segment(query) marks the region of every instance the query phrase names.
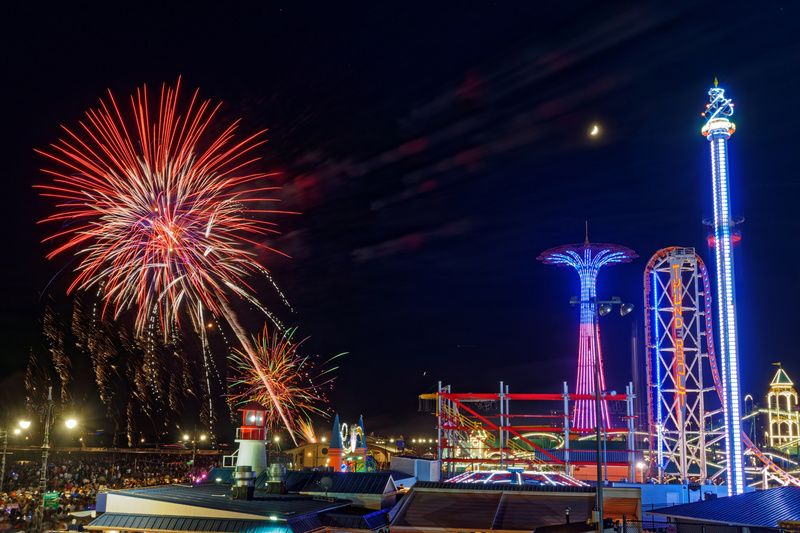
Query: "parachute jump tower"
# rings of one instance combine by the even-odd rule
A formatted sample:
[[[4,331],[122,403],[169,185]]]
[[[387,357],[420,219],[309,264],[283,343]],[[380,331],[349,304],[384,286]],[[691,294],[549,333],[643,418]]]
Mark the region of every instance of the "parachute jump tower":
[[[732,242],[733,219],[730,210],[730,201],[727,144],[728,140],[735,131],[735,125],[728,119],[734,112],[733,101],[727,97],[715,78],[714,86],[708,90],[709,102],[703,115],[706,120],[701,132],[709,141],[712,173],[714,249],[716,266],[716,287],[718,323],[718,349],[722,370],[724,426],[728,473],[728,490],[731,495],[744,493],[745,485],[741,431],[741,409],[735,295],[735,284]]]
[[[605,391],[605,380],[599,333],[596,282],[599,270],[603,266],[629,262],[639,256],[631,249],[616,244],[589,243],[587,230],[586,241],[582,244],[570,244],[548,249],[537,258],[545,264],[572,267],[577,271],[580,279],[580,315],[577,382],[576,391],[577,395],[595,395],[595,365],[597,360],[600,390]],[[572,424],[578,431],[597,427],[594,400],[580,399],[575,402]],[[604,399],[601,403],[601,428],[606,429],[610,427],[607,403]]]

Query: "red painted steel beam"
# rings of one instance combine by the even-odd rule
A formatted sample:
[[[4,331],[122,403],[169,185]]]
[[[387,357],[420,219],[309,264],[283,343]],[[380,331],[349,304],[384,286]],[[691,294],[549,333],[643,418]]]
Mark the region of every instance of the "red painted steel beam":
[[[533,448],[541,452],[552,459],[557,463],[564,464],[564,461],[557,458],[516,431],[509,429],[508,431]],[[498,426],[493,423],[489,420],[467,406],[460,402],[456,401],[455,402],[458,406],[482,421],[491,428],[495,430],[499,430]]]

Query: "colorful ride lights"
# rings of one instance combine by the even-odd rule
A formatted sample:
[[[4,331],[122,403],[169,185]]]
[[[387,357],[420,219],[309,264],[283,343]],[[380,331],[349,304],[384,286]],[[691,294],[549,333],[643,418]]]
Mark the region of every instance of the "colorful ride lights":
[[[578,364],[576,384],[576,392],[581,395],[595,395],[595,389],[605,390],[605,375],[599,333],[598,317],[609,313],[614,305],[622,306],[621,300],[597,301],[597,277],[600,269],[605,266],[629,262],[639,256],[631,249],[620,245],[588,242],[588,229],[584,243],[564,245],[548,249],[541,253],[537,259],[545,264],[573,268],[577,272],[580,283],[580,295],[571,299],[571,303],[580,307],[578,337]],[[574,402],[573,425],[579,428],[610,427],[608,408],[604,400],[601,404],[599,417],[595,410],[594,401],[582,399]],[[627,304],[620,314],[628,314],[633,308]]]
[[[741,436],[741,412],[737,337],[732,229],[733,221],[730,211],[730,199],[727,148],[727,142],[735,130],[735,125],[727,119],[734,114],[733,103],[715,79],[714,86],[708,91],[709,101],[702,115],[707,119],[700,132],[708,139],[710,149],[714,223],[714,234],[717,284],[718,328],[719,353],[722,365],[724,415],[729,495],[744,493],[745,487],[742,441]]]

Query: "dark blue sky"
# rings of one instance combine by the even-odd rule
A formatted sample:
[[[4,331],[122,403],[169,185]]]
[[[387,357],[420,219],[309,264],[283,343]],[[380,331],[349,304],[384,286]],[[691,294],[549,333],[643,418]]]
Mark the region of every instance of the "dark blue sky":
[[[553,391],[575,375],[577,315],[567,302],[578,289],[575,273],[539,264],[535,258],[545,248],[582,239],[585,218],[593,240],[624,244],[638,251],[641,259],[600,273],[600,295],[618,295],[638,305],[632,318],[609,317],[602,325],[609,386],[622,389],[631,376],[629,338],[632,320],[642,320],[642,268],[655,250],[672,244],[695,246],[712,266],[701,221],[711,213],[708,145],[698,132],[707,88],[716,75],[738,106],[730,155],[734,211],[745,217],[742,245],[735,250],[744,390],[763,395],[774,361],[782,361],[792,376],[800,379],[800,364],[793,336],[800,294],[793,237],[800,227],[795,211],[800,186],[796,164],[797,95],[800,91],[800,7],[791,3],[608,3],[570,2],[548,9],[537,2],[401,3],[328,4],[285,2],[230,6],[174,5],[14,7],[2,39],[5,82],[4,204],[5,252],[2,256],[2,371],[8,383],[18,383],[42,306],[40,294],[64,264],[45,262],[41,228],[34,225],[48,209],[32,189],[40,162],[32,149],[56,140],[59,123],[73,124],[107,87],[123,96],[145,81],[154,86],[182,75],[186,85],[225,103],[224,116],[243,117],[245,129],[270,128],[265,165],[283,172],[285,204],[305,214],[280,221],[285,234],[276,244],[294,259],[269,259],[275,276],[298,310],[293,317],[319,353],[347,352],[333,400],[345,420],[362,414],[373,429],[412,424],[432,427],[432,420],[416,415],[416,396],[442,380],[461,390],[495,390],[501,378],[516,392]],[[585,133],[594,121],[603,125],[603,139],[591,141]]]

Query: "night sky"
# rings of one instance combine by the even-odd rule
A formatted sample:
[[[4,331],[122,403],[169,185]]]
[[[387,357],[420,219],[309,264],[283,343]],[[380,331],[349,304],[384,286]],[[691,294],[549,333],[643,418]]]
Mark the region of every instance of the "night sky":
[[[57,140],[60,124],[75,124],[108,88],[123,97],[145,82],[154,88],[178,78],[205,97],[224,101],[223,119],[242,117],[244,131],[270,128],[262,166],[281,172],[283,204],[304,214],[279,220],[283,235],[273,243],[293,258],[264,258],[297,310],[283,319],[300,326],[315,353],[346,352],[331,403],[346,421],[364,415],[368,431],[432,431],[434,419],[417,413],[417,394],[433,390],[438,379],[461,391],[495,391],[502,379],[516,392],[554,392],[575,377],[577,314],[567,301],[579,289],[575,272],[537,263],[536,256],[549,246],[582,241],[586,219],[591,240],[629,245],[641,258],[600,272],[599,295],[617,295],[638,306],[627,318],[611,315],[602,322],[608,386],[621,390],[631,378],[630,333],[642,319],[642,273],[648,257],[667,245],[695,246],[713,270],[702,219],[711,215],[708,143],[699,133],[706,92],[716,75],[735,103],[737,131],[729,145],[734,212],[745,218],[736,260],[743,390],[762,397],[776,361],[782,361],[792,377],[800,380],[800,362],[794,340],[800,297],[795,239],[798,232],[797,97],[800,92],[800,6],[793,3],[660,3],[562,2],[556,10],[540,2],[258,3],[246,6],[138,2],[129,6],[17,3],[7,15],[2,36],[4,91],[2,305],[0,360],[3,404],[15,408],[23,403],[21,378],[46,299],[63,300],[64,260],[47,261],[41,239],[51,229],[35,225],[51,208],[31,187],[43,181],[35,149]],[[586,135],[595,121],[603,127],[600,139]]]

